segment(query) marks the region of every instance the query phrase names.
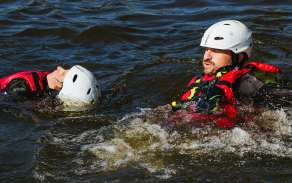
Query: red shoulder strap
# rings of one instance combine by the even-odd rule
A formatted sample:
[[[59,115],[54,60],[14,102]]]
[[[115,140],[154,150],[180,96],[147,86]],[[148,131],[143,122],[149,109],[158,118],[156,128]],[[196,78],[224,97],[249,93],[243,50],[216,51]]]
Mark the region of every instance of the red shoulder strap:
[[[241,70],[236,70],[230,71],[224,75],[218,80],[221,81],[227,81],[232,84],[233,82],[234,84],[234,81],[245,74],[251,70],[250,68],[245,68]]]
[[[277,72],[282,73],[280,69],[274,66],[267,64],[255,62],[251,62],[247,64],[246,67],[255,68],[260,69],[258,70],[266,71],[270,72],[277,73]]]

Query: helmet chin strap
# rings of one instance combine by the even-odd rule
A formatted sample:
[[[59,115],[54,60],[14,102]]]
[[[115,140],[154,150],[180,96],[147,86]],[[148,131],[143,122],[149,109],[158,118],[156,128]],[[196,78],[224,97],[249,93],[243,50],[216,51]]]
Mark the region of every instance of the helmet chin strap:
[[[239,59],[239,54],[237,54],[232,51],[231,52],[232,65],[234,66],[236,66],[240,63],[238,63]]]
[[[244,56],[241,62],[239,64],[239,54],[237,54],[232,51],[231,52],[232,65],[234,66],[238,66],[242,67],[248,59],[248,57],[247,53],[243,52],[243,56]]]

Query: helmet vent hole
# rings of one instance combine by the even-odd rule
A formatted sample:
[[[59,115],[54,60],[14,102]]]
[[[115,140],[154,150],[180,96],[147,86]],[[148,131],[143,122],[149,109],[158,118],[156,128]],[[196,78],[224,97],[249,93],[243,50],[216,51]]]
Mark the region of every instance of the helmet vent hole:
[[[250,47],[252,47],[252,43],[251,42]]]
[[[90,94],[91,90],[91,88],[87,91],[87,95]]]
[[[78,77],[76,73],[73,78],[73,83],[77,80],[77,76]]]
[[[215,37],[214,40],[223,40],[225,38],[221,37]]]
[[[92,105],[94,102],[94,98],[91,102]]]
[[[226,25],[231,25],[229,24],[223,24]]]
[[[96,85],[97,89],[100,89],[98,85]]]

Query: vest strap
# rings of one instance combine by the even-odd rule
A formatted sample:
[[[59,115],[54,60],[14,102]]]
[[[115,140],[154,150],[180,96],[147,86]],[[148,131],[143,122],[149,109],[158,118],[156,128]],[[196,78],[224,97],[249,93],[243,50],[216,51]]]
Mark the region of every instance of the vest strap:
[[[218,81],[217,80],[216,85],[225,85],[229,87],[230,88],[232,88],[232,84],[230,82],[226,81]]]
[[[37,73],[35,72],[30,73],[32,74],[33,80],[35,85],[36,91],[41,91],[41,87],[39,83],[39,78]]]

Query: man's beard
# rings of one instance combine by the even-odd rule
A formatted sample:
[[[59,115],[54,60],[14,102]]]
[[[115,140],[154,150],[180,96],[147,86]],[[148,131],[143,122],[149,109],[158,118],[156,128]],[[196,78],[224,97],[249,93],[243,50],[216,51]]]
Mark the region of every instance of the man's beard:
[[[215,71],[213,69],[214,69],[215,65],[215,63],[211,62],[208,58],[207,60],[203,60],[204,73],[209,76],[210,76],[214,75]],[[211,71],[206,71],[208,70],[204,67],[204,63],[207,63],[213,67],[213,68]]]

